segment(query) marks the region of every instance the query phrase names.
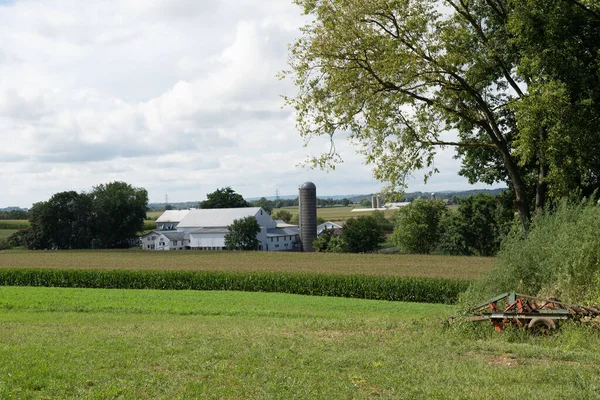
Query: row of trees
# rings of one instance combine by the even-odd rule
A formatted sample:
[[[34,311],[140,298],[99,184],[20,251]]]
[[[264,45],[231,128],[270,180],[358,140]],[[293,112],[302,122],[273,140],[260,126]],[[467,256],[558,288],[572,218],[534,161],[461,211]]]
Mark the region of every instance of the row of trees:
[[[54,195],[47,201],[35,203],[29,211],[30,228],[16,233],[9,239],[13,246],[25,246],[31,249],[75,249],[98,248],[120,248],[129,247],[136,241],[138,232],[142,230],[147,210],[148,198],[147,191],[142,188],[136,188],[124,182],[114,182],[95,186],[90,193],[70,191],[61,192]]]
[[[24,210],[10,210],[6,211],[2,210],[4,211],[0,211],[0,220],[24,220],[28,219],[28,211]]]
[[[467,198],[461,199],[456,212],[449,212],[443,202],[439,200],[415,200],[409,205],[400,209],[396,217],[392,241],[402,252],[428,254],[435,251],[455,255],[472,255],[491,256],[496,254],[499,250],[501,241],[514,225],[514,213],[510,199],[510,194],[505,194],[493,197],[487,195],[479,194]]]

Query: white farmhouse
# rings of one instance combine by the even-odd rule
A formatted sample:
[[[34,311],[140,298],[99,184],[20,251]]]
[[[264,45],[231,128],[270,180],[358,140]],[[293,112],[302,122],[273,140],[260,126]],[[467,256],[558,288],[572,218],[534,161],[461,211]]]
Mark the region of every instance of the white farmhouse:
[[[225,236],[228,231],[227,227],[236,220],[251,216],[255,217],[261,229],[258,235],[259,243],[259,250],[268,251],[288,251],[299,250],[299,233],[297,227],[278,227],[276,222],[260,207],[250,207],[246,208],[206,209],[185,210],[185,215],[165,212],[157,221],[157,230],[142,236],[142,248],[148,250],[188,249],[205,250],[225,250]]]
[[[185,237],[185,233],[174,231],[165,231],[155,230],[141,237],[142,249],[147,250],[181,250],[189,248],[189,239]]]

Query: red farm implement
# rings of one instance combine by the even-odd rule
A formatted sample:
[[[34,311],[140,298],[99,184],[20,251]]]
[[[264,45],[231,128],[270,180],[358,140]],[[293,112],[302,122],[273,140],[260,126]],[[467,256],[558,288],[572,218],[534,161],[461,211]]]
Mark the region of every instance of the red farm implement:
[[[500,331],[507,326],[514,326],[525,327],[536,333],[543,334],[557,328],[560,320],[570,319],[584,321],[600,318],[600,312],[598,307],[589,307],[562,302],[556,299],[548,299],[525,295],[513,292],[507,292],[478,305],[471,310],[474,315],[471,319],[475,321],[489,320],[496,330]]]

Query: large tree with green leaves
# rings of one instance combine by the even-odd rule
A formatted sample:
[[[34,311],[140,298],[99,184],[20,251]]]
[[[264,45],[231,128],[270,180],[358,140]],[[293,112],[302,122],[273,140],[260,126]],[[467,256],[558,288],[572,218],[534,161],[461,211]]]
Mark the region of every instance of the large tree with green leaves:
[[[306,140],[323,134],[333,139],[338,132],[348,132],[351,140],[359,145],[367,163],[372,164],[376,178],[390,184],[391,189],[404,185],[405,176],[417,170],[426,169],[426,178],[436,171],[434,157],[439,147],[454,146],[463,161],[462,173],[472,182],[507,182],[514,192],[514,203],[525,229],[535,197],[537,207],[542,207],[548,193],[558,196],[578,185],[594,184],[598,170],[598,98],[600,37],[597,4],[591,1],[559,0],[295,0],[312,19],[302,30],[302,36],[292,45],[289,62],[292,69],[284,74],[293,78],[300,92],[286,101],[297,110],[297,127]],[[311,160],[316,167],[330,167],[340,160],[332,144],[331,151]],[[560,34],[565,28],[569,37],[562,41]],[[560,113],[564,106],[569,110],[566,114]],[[546,59],[546,52],[555,56]]]
[[[207,194],[207,200],[200,203],[200,208],[204,209],[225,208],[234,208],[249,207],[251,206],[241,195],[237,193],[230,187],[226,187],[221,189],[218,189],[214,192]]]
[[[254,216],[249,216],[241,219],[234,220],[232,224],[227,227],[228,232],[225,236],[225,245],[228,250],[258,250],[260,242],[257,236],[261,228]]]
[[[410,253],[429,254],[437,248],[440,242],[442,235],[442,222],[445,218],[447,213],[446,206],[442,200],[416,199],[408,205],[399,209],[396,216],[396,223],[392,237],[393,241],[403,253]]]
[[[90,194],[93,199],[95,231],[95,240],[94,247],[107,248],[117,248],[130,247],[133,240],[137,238],[137,233],[142,230],[147,211],[148,195],[146,189],[134,187],[127,183],[116,181],[111,183],[95,186]]]

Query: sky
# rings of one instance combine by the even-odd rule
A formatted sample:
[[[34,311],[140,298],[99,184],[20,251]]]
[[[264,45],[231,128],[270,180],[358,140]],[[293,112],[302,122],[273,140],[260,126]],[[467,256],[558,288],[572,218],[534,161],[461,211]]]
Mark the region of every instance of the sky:
[[[299,7],[286,0],[109,0],[94,2],[75,0],[0,0],[0,208],[11,206],[28,207],[64,190],[89,191],[97,185],[119,180],[147,190],[150,202],[176,202],[204,200],[207,194],[227,185],[245,197],[297,194],[297,187],[307,180],[317,184],[317,196],[378,193],[383,187],[349,142],[338,140],[335,145],[345,162],[332,171],[311,170],[300,165],[309,156],[328,150],[328,142],[318,139],[306,144],[296,131],[294,110],[284,107],[282,96],[297,92],[291,81],[278,79],[276,75],[287,67],[288,47],[300,34],[299,29],[306,21]],[[457,174],[459,162],[453,158],[452,148],[441,152],[434,163],[442,172],[423,185],[423,172],[417,171],[408,183],[408,192],[490,188],[485,185],[473,186]]]

